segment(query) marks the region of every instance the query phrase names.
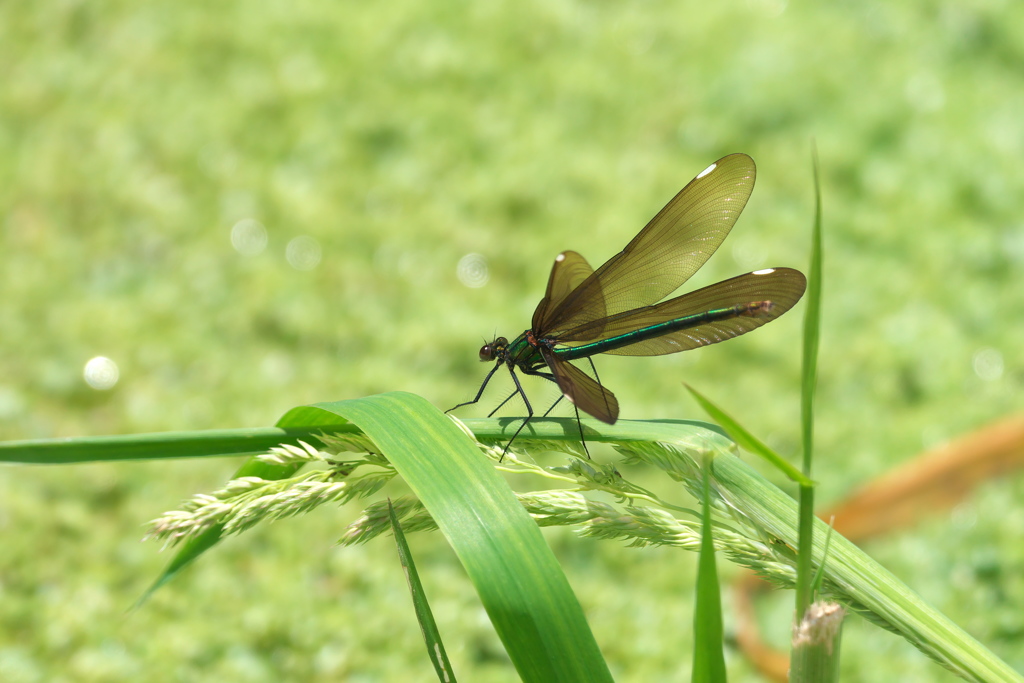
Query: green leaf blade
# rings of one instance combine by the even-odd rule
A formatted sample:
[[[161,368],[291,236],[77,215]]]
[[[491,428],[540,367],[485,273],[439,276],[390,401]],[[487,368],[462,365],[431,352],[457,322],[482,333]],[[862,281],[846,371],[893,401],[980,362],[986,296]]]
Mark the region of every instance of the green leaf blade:
[[[523,681],[611,681],[611,677],[576,598],[534,521],[527,515],[504,480],[471,440],[456,424],[423,399],[408,393],[396,392],[356,400],[320,404],[288,413],[281,421],[286,425],[308,418],[310,409],[325,411],[358,425],[373,440],[430,512],[462,563]]]
[[[124,435],[12,441],[0,443],[0,462],[43,465],[54,464],[66,465],[97,462],[175,459],[194,457],[222,457],[260,454],[277,445],[315,438],[321,428],[284,429],[277,427],[273,428],[209,430]],[[342,424],[335,429],[346,429]]]
[[[747,430],[737,421],[695,389],[685,383],[684,385],[702,407],[728,434],[740,447],[763,458],[782,472],[793,481],[808,486],[814,483],[806,477],[796,468]]]
[[[819,166],[816,147],[812,153],[813,176],[815,199],[815,213],[812,228],[812,245],[803,329],[803,343],[801,401],[802,474],[810,480],[812,476],[813,452],[814,408],[817,379],[817,364],[820,332],[823,254],[822,247],[822,208]],[[796,595],[796,618],[798,622],[802,620],[812,601],[812,557],[809,549],[813,546],[814,496],[813,486],[801,482],[800,491],[800,522],[797,590]]]
[[[439,680],[448,683],[454,683],[456,679],[445,649],[435,620],[417,571],[413,557],[390,499],[388,499],[388,513],[400,560],[408,582],[415,611],[424,639],[428,654]]]
[[[694,619],[695,646],[692,679],[692,683],[725,683],[726,673],[723,649],[724,638],[721,608],[721,597],[717,571],[712,527],[709,469],[713,460],[708,456],[704,461],[702,471],[703,496],[702,501],[702,528],[696,592],[696,606]]]

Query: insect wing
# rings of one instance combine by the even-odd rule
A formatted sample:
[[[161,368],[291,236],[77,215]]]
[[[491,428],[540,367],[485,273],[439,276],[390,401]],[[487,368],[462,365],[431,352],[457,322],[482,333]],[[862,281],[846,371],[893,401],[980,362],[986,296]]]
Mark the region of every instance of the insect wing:
[[[561,361],[546,347],[541,347],[541,353],[555,377],[561,391],[579,409],[608,424],[614,424],[619,414],[619,407],[615,396],[587,374],[567,362]]]
[[[559,305],[568,295],[594,272],[592,268],[582,255],[574,251],[565,251],[556,258],[550,274],[545,296],[538,305],[534,312],[532,329],[536,330],[551,310]],[[592,303],[592,307],[603,311],[603,299]]]
[[[595,323],[607,317],[656,303],[675,290],[694,274],[717,249],[730,232],[752,191],[756,173],[754,161],[746,154],[734,154],[722,158],[691,181],[652,219],[626,247],[583,281],[556,305],[548,305],[535,322],[534,331],[545,337],[560,338],[565,331]],[[601,337],[599,325],[594,328]]]
[[[751,314],[714,320],[603,352],[615,355],[646,356],[669,354],[712,344],[742,335],[779,317],[795,305],[804,292],[807,281],[801,272],[787,268],[776,268],[744,274],[677,297],[653,306],[638,309],[605,320],[599,333],[592,329],[573,330],[566,333],[565,339],[592,340],[602,340],[670,321],[737,306],[770,302],[770,306],[758,306]]]

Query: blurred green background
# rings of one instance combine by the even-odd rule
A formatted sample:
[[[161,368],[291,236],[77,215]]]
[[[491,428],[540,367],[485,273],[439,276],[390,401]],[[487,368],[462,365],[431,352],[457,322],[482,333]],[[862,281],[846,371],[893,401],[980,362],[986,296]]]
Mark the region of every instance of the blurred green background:
[[[597,265],[617,251],[693,176],[726,152],[745,151],[759,163],[757,187],[733,234],[692,286],[770,265],[806,268],[812,210],[811,139],[820,147],[826,226],[826,282],[818,416],[818,500],[825,504],[918,452],[1023,408],[1024,360],[1020,336],[1024,299],[1024,5],[1008,2],[575,2],[380,3],[318,2],[44,2],[0,4],[0,439],[19,439],[270,425],[291,406],[394,390],[416,391],[444,409],[472,396],[486,369],[475,358],[483,339],[522,332],[541,294],[554,255],[571,247]],[[134,614],[124,613],[171,557],[139,541],[147,521],[193,493],[217,488],[239,462],[185,462],[0,469],[0,679],[7,681],[433,681],[392,543],[337,550],[332,544],[359,508],[325,510],[230,540]],[[868,546],[897,574],[1017,668],[1024,669],[1024,485],[1013,475],[917,530]],[[618,394],[624,418],[702,417],[680,384],[690,382],[783,452],[797,455],[800,305],[794,313],[743,339],[678,356],[599,359],[602,380]],[[686,679],[693,555],[583,540],[558,530],[548,533],[619,681]],[[516,680],[454,557],[436,534],[411,540],[461,680]],[[844,639],[844,681],[953,681],[898,638],[851,618]],[[82,378],[88,361],[101,355],[116,363],[120,378],[110,390],[93,390]],[[791,605],[789,595],[763,621],[777,642],[785,642]],[[729,669],[734,680],[761,680],[732,648]],[[478,408],[460,414],[484,415],[508,384],[506,377]],[[529,388],[541,406],[557,394],[535,381]],[[735,625],[726,594],[727,630]]]

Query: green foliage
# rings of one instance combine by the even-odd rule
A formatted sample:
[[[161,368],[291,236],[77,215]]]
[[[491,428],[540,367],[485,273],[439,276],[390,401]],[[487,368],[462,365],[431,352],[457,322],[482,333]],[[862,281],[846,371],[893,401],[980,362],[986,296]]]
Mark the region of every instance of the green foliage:
[[[282,446],[245,464],[237,477],[212,494],[203,494],[152,522],[150,536],[185,545],[156,586],[211,548],[216,537],[250,530],[258,523],[307,513],[319,506],[372,495],[399,473],[417,496],[396,506],[377,502],[349,528],[342,542],[362,543],[409,516],[409,528],[441,530],[459,558],[522,680],[606,680],[610,676],[574,594],[536,526],[576,524],[584,535],[628,540],[634,545],[701,546],[693,675],[705,680],[720,680],[724,674],[718,652],[722,639],[719,590],[712,543],[731,558],[785,587],[794,584],[796,558],[788,550],[797,540],[795,502],[731,455],[731,444],[718,433],[694,422],[620,422],[614,426],[589,424],[594,440],[610,442],[630,462],[657,468],[695,493],[702,502],[701,524],[672,517],[674,511],[697,517],[623,477],[614,467],[593,466],[576,456],[567,466],[546,468],[522,460],[500,446],[478,446],[501,466],[495,468],[481,456],[468,430],[462,430],[422,398],[406,393],[388,394],[292,409],[279,423],[283,428],[346,427],[349,420],[364,433],[343,429],[340,436],[318,436],[325,450],[303,443]],[[819,582],[823,593],[875,623],[897,633],[939,663],[973,681],[1019,681],[1020,677],[852,544],[839,537]],[[573,428],[573,419],[541,419],[523,442],[529,450],[560,448]],[[533,473],[572,487],[515,497],[497,472]],[[502,441],[500,421],[487,420],[475,436],[488,441]],[[619,510],[583,494],[614,493]],[[726,518],[711,538],[712,503]],[[48,448],[45,443],[22,446],[22,451]],[[813,550],[823,558],[827,538]],[[309,464],[320,464],[319,470],[296,472]],[[344,453],[366,451],[352,459]]]
[[[1024,41],[1024,9],[1013,3],[714,3],[480,3],[458,9],[430,3],[42,2],[0,4],[0,270],[0,438],[9,440],[269,425],[290,406],[404,388],[446,408],[470,396],[483,371],[474,354],[482,337],[524,330],[555,254],[570,247],[597,263],[611,255],[692,175],[725,152],[745,151],[759,163],[758,186],[733,235],[694,285],[774,264],[804,268],[812,202],[806,170],[808,138],[820,144],[828,209],[829,283],[824,294],[815,471],[823,504],[919,451],[1021,407],[1024,359],[1015,312],[1024,309],[1022,221],[1024,173],[1017,66]],[[236,538],[126,621],[123,614],[168,560],[136,540],[139,522],[229,478],[237,463],[193,461],[0,469],[0,522],[3,526],[0,678],[7,680],[334,680],[364,677],[406,681],[421,662],[419,633],[392,627],[408,613],[389,543],[328,548],[359,510],[325,511]],[[1024,669],[1024,555],[1020,554],[1019,479],[1009,477],[922,532],[881,542],[885,564],[1015,665]],[[664,359],[600,359],[599,369],[630,418],[693,417],[680,381],[705,389],[778,452],[798,451],[799,318],[790,316],[736,342]],[[618,680],[662,680],[676,675],[685,597],[666,614],[664,594],[686,595],[692,576],[679,572],[672,549],[625,550],[548,531]],[[462,571],[441,542],[413,536],[413,550],[428,554],[424,580],[450,608],[439,615],[466,649],[450,653],[464,680],[511,680],[494,635],[476,620]],[[864,678],[882,667],[899,679],[951,680],[896,639],[853,624],[844,637],[844,678]],[[80,381],[85,361],[101,353],[117,361],[122,378],[112,391],[96,392]],[[247,218],[267,226],[267,249],[247,256],[231,248],[230,229]],[[479,290],[460,285],[455,264],[471,251],[486,257],[491,280]],[[289,265],[286,246],[300,235],[317,239],[323,260],[310,272]],[[730,661],[733,680],[749,674],[745,662]],[[397,497],[409,492],[393,482],[382,492]],[[788,607],[773,629],[788,632]]]

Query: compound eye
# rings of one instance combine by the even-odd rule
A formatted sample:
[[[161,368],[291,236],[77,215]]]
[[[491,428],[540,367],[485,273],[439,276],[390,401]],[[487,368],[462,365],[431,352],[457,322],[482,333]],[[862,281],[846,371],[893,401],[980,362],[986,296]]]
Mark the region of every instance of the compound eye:
[[[494,359],[494,350],[491,344],[486,344],[480,348],[479,353],[479,360],[486,362],[490,361]]]

